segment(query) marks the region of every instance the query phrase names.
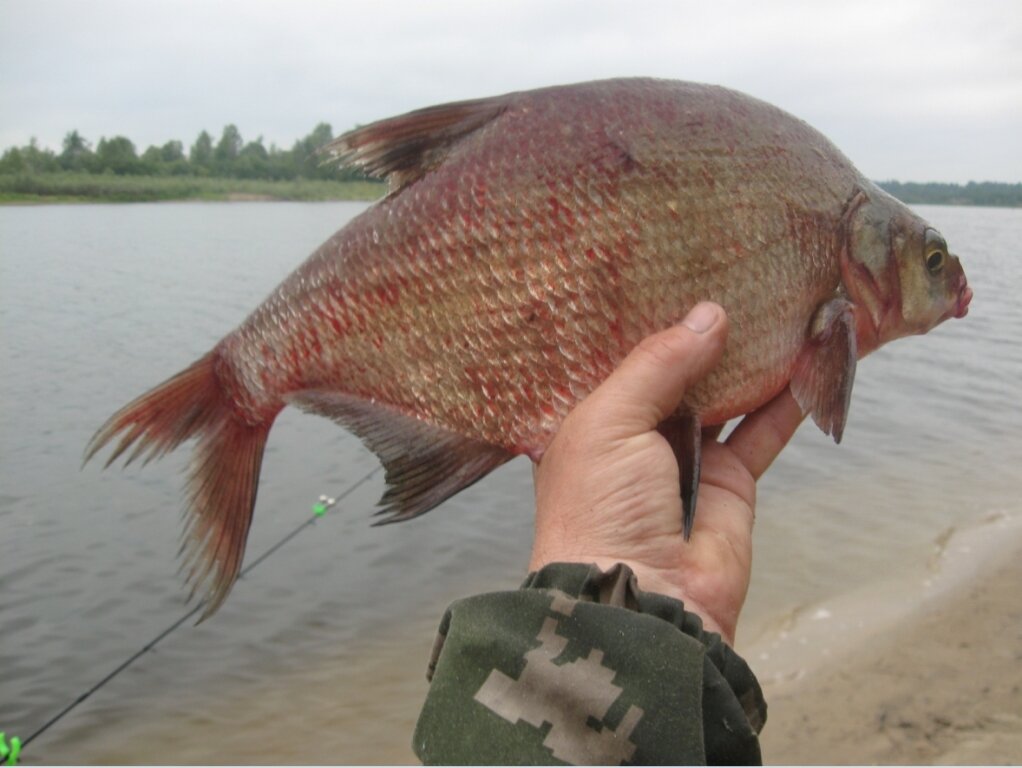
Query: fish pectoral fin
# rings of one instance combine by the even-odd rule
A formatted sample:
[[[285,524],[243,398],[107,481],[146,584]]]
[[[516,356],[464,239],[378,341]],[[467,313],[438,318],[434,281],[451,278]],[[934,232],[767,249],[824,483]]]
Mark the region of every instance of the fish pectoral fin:
[[[326,146],[322,150],[341,165],[354,167],[371,176],[389,180],[391,193],[396,192],[442,162],[454,144],[492,120],[507,108],[508,96],[489,98],[451,103],[422,109],[360,127],[344,134]]]
[[[680,489],[683,513],[683,534],[685,541],[689,539],[694,523],[700,477],[702,432],[699,416],[686,410],[674,416],[658,425],[658,430],[672,448],[679,467],[680,477]]]
[[[383,464],[387,489],[379,501],[377,515],[387,515],[378,524],[398,522],[421,515],[477,481],[514,456],[506,449],[442,428],[392,407],[347,394],[320,390],[302,390],[287,396],[287,401],[305,411],[330,418],[358,436]]]
[[[847,299],[832,299],[818,308],[810,327],[810,335],[797,361],[791,383],[791,391],[803,412],[811,414],[814,421],[825,434],[833,435],[835,442],[840,443],[848,413],[857,360],[856,333],[853,306]]]

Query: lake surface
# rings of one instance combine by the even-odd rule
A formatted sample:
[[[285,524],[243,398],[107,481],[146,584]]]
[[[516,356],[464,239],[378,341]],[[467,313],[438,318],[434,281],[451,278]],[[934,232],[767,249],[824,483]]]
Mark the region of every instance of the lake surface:
[[[189,610],[176,568],[185,449],[143,468],[101,470],[98,462],[80,470],[82,449],[95,429],[118,407],[194,360],[234,326],[317,245],[365,207],[361,203],[204,204],[0,207],[0,730],[26,737]],[[378,474],[245,576],[216,617],[195,628],[189,621],[28,747],[23,762],[388,762],[410,759],[411,728],[426,687],[423,670],[443,607],[460,596],[517,585],[529,558],[532,506],[530,465],[520,458],[426,516],[402,525],[372,528],[367,524],[383,484]],[[845,440],[837,447],[808,423],[760,484],[754,577],[740,637],[803,605],[889,577],[929,556],[943,531],[1018,507],[1018,468],[1022,463],[1022,301],[1022,210],[919,207],[960,256],[976,295],[969,316],[922,337],[898,341],[860,362]],[[304,523],[319,495],[339,496],[377,465],[355,439],[325,420],[287,410],[280,415],[268,442],[247,563]]]

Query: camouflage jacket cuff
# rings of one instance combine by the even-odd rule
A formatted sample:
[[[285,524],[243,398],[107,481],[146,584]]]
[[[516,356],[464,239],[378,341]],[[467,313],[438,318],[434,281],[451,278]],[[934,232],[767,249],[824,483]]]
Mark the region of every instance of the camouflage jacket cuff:
[[[485,594],[454,602],[443,618],[430,665],[431,686],[415,732],[414,747],[423,763],[476,764],[761,763],[757,734],[765,721],[766,706],[758,683],[746,663],[675,599],[638,590],[632,571],[621,564],[604,573],[592,565],[552,564],[529,576],[519,591]]]

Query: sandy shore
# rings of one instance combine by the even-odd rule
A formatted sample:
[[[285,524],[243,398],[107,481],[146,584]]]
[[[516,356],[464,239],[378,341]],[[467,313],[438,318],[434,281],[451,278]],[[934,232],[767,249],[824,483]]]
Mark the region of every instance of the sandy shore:
[[[770,709],[762,740],[764,759],[769,763],[1016,764],[1022,762],[1022,531],[1020,520],[1000,516],[964,531],[949,532],[920,578],[846,596],[833,603],[810,608],[781,624],[743,650],[763,684]]]

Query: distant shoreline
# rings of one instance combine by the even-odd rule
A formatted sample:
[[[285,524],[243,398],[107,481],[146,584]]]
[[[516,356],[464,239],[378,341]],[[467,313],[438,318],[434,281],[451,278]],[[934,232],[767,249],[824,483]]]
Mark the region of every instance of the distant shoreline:
[[[970,182],[964,185],[932,182],[927,183],[888,181],[876,182],[878,186],[906,204],[947,205],[1022,208],[1022,183],[1013,184],[997,182]]]
[[[181,176],[156,176],[49,172],[26,174],[0,174],[0,205],[84,203],[126,203],[176,201],[306,201],[373,201],[383,196],[388,188],[385,183],[373,181],[342,181],[300,178],[291,180],[245,179],[223,177]],[[959,184],[883,181],[877,185],[906,204],[918,204],[1022,208],[1022,184],[986,182]]]
[[[12,205],[74,203],[123,203],[185,201],[373,201],[385,194],[387,187],[384,183],[371,181],[341,181],[310,179],[274,180],[187,176],[145,176],[57,172],[34,174],[0,174],[0,204]]]

